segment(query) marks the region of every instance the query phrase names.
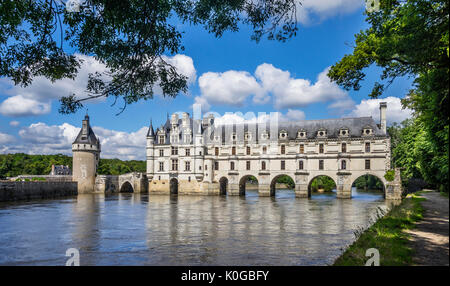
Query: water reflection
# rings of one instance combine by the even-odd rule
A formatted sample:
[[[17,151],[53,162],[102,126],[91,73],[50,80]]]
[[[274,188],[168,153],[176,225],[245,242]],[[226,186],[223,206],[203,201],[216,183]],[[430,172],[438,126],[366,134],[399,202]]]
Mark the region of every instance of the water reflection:
[[[247,191],[246,197],[200,196],[177,196],[125,194],[111,196],[97,195],[81,195],[71,199],[0,205],[0,264],[12,265],[65,265],[65,249],[72,247],[80,249],[81,265],[323,265],[330,264],[354,238],[353,231],[359,227],[367,225],[375,214],[378,207],[387,208],[381,193],[359,193],[353,190],[353,200],[337,200],[334,194],[313,195],[311,199],[297,199],[291,190],[277,190],[275,197],[258,197],[257,191]]]

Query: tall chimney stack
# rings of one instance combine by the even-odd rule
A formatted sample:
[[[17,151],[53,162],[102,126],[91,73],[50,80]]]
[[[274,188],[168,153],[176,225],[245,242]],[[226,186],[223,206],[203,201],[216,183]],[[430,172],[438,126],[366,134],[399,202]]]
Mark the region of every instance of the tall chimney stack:
[[[380,129],[386,134],[386,115],[387,103],[385,102],[380,102]]]

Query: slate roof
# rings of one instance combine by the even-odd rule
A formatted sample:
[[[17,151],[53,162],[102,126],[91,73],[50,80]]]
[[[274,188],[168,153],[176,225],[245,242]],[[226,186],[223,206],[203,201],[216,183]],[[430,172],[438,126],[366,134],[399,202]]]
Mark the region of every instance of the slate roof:
[[[99,144],[99,140],[98,139],[95,135],[93,131],[90,126],[89,121],[89,117],[90,116],[86,115],[84,120],[87,120],[87,127],[88,129],[87,136],[83,136],[83,127],[80,131],[73,144],[90,144],[95,145]]]

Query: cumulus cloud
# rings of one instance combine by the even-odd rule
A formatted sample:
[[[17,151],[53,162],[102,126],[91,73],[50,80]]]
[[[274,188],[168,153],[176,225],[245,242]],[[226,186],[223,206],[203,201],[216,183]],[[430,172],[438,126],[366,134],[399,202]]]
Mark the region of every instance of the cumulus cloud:
[[[77,58],[83,61],[75,80],[64,78],[66,79],[59,80],[52,82],[46,78],[41,76],[36,77],[28,87],[15,86],[10,79],[0,79],[0,87],[3,91],[3,95],[10,96],[0,104],[0,114],[7,116],[27,116],[47,114],[51,112],[51,102],[74,93],[80,98],[87,97],[86,88],[90,73],[98,72],[102,73],[108,70],[106,66],[98,61],[94,57],[78,54],[76,54]],[[176,67],[179,72],[188,77],[188,83],[191,84],[196,81],[196,72],[192,58],[184,55],[176,55],[172,57],[162,57],[169,63]],[[89,103],[96,103],[104,101],[104,98],[90,100]],[[155,93],[161,93],[160,87],[156,87]]]
[[[15,137],[5,133],[1,133],[0,131],[0,144],[4,144],[11,143],[15,141]],[[1,145],[0,148],[2,147]]]
[[[222,73],[208,72],[201,75],[199,79],[199,86],[202,99],[198,99],[196,103],[208,102],[208,104],[212,104],[234,106],[242,106],[247,98],[252,95],[255,95],[257,101],[264,101],[262,93],[263,91],[257,81],[250,73],[243,71],[237,71],[232,70]]]
[[[51,109],[51,103],[49,100],[39,101],[29,97],[19,94],[20,95],[13,96],[8,98],[1,103],[0,104],[0,114],[7,116],[16,117],[23,116],[40,115],[49,113]]]
[[[302,0],[300,5],[297,6],[297,18],[299,22],[306,25],[316,23],[314,22],[319,22],[337,15],[343,15],[352,13],[364,6],[364,0],[332,0],[334,1],[326,0]]]
[[[387,102],[386,117],[387,123],[391,124],[395,122],[399,123],[408,118],[412,117],[412,110],[408,109],[403,109],[401,103],[401,99],[396,97],[388,97],[383,99],[374,99],[362,100],[360,104],[356,105],[354,110],[348,114],[348,116],[359,117],[372,116],[375,121],[379,121],[380,115],[379,106],[380,102]]]
[[[278,109],[283,109],[289,107],[302,107],[319,102],[342,101],[348,101],[350,96],[336,84],[331,82],[327,75],[329,68],[327,68],[319,74],[315,83],[311,83],[308,79],[298,79],[291,77],[290,73],[277,68],[270,64],[265,63],[258,66],[255,73],[256,77],[262,82],[263,89],[273,94],[274,98],[274,106]]]
[[[240,112],[228,112],[221,116],[219,114],[215,114],[215,118],[214,122],[218,125],[241,124],[241,123],[252,124],[256,123],[257,124],[270,122],[271,118],[276,118],[279,122],[294,121],[299,121],[305,119],[305,113],[300,110],[288,109],[286,114],[279,112],[272,112],[268,113],[262,112],[256,114],[252,112],[248,112],[244,114]]]
[[[329,108],[338,109],[342,112],[354,108],[354,103],[347,93],[336,84],[330,81],[327,75],[329,67],[320,73],[314,83],[307,79],[295,78],[291,76],[290,72],[279,69],[270,64],[264,63],[257,67],[254,76],[247,72],[243,71],[235,71],[231,70],[223,73],[208,72],[200,76],[199,83],[201,95],[194,99],[195,103],[201,104],[203,110],[208,110],[213,105],[224,105],[237,107],[243,106],[248,97],[253,96],[253,104],[264,104],[269,102],[271,98],[276,109],[294,108],[303,107],[320,102],[330,103]]]
[[[22,128],[18,132],[20,139],[18,143],[15,137],[9,134],[0,133],[0,153],[13,153],[22,152],[30,154],[55,154],[59,153],[68,155],[72,154],[71,145],[81,129],[67,123],[59,125],[48,125],[42,122],[38,122]],[[117,158],[125,160],[137,159],[141,160],[145,160],[146,135],[149,128],[143,127],[134,132],[128,132],[112,130],[97,126],[93,126],[94,133],[100,140],[102,149],[101,154],[101,158]]]
[[[10,121],[9,125],[15,127],[19,126],[20,124],[20,122],[18,121],[12,120],[14,121]]]

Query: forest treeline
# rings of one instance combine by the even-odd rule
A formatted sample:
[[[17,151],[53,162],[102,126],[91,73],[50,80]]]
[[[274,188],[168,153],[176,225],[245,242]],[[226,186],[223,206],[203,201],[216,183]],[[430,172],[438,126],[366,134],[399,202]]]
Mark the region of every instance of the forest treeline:
[[[14,154],[0,154],[0,179],[3,179],[7,177],[14,177],[20,175],[45,175],[50,174],[52,165],[67,165],[72,168],[72,157],[70,156],[60,154],[54,155],[30,155],[22,153],[18,153]],[[136,160],[124,161],[117,159],[102,159],[101,157],[98,168],[98,174],[107,175],[118,175],[133,172],[146,172],[146,162]]]

